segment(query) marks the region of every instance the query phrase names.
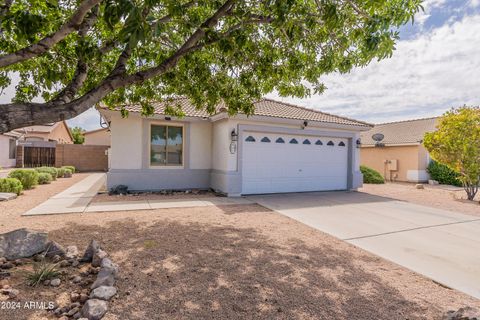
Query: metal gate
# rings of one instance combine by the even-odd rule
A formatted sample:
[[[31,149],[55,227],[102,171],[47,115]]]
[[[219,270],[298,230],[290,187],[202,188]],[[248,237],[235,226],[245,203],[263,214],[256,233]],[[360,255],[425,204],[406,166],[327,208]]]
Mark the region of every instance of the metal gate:
[[[23,146],[23,167],[30,167],[51,166],[55,166],[55,150],[56,142],[51,142],[23,141],[18,144]]]

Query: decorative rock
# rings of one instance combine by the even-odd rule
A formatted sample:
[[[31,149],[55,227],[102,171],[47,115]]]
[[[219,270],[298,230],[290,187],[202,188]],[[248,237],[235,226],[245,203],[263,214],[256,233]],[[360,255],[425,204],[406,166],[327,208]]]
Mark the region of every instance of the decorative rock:
[[[47,244],[47,248],[44,254],[47,257],[51,258],[57,256],[61,257],[65,256],[65,249],[61,245],[54,241],[49,241]]]
[[[61,320],[69,320],[68,316],[62,316],[58,319]]]
[[[108,301],[109,300],[117,293],[117,289],[115,287],[111,286],[101,286],[99,287],[94,289],[91,294],[90,297],[91,298],[99,299]]]
[[[52,279],[50,282],[50,286],[56,287],[60,286],[61,282],[62,281],[58,278],[54,278],[56,279]]]
[[[85,293],[81,293],[80,296],[80,303],[85,303],[89,298],[89,296]]]
[[[424,185],[422,184],[416,184],[415,187],[417,189],[424,189]]]
[[[53,256],[52,261],[55,263],[59,262],[61,259],[62,258],[58,255],[54,255],[56,256]]]
[[[107,311],[108,307],[108,303],[105,301],[97,299],[89,299],[85,304],[82,309],[82,315],[88,319],[91,320],[98,320],[102,318],[105,314]]]
[[[44,280],[43,283],[43,285],[48,286],[50,285],[50,280]]]
[[[7,260],[5,257],[4,257],[0,257],[0,264],[2,264],[8,261]]]
[[[124,185],[118,185],[116,186],[111,188],[109,192],[109,195],[126,195],[128,192],[128,186]]]
[[[102,269],[106,269],[111,270],[115,278],[117,278],[118,274],[118,265],[114,263],[108,258],[103,258],[100,266]]]
[[[478,309],[470,307],[467,307],[463,308],[458,309],[460,310],[454,311],[448,311],[446,315],[442,318],[445,320],[480,320],[480,312]]]
[[[0,256],[4,257],[8,260],[12,260],[20,258],[30,257],[45,250],[47,242],[47,233],[30,230],[23,228],[24,229],[19,229],[6,233],[0,235]]]
[[[72,267],[76,267],[80,265],[78,264],[80,264],[78,260],[74,259],[71,264]]]
[[[1,269],[10,269],[14,267],[13,263],[9,262],[5,262],[7,263],[4,263],[1,265],[0,266]]]
[[[18,296],[19,292],[20,291],[15,289],[9,288],[4,288],[0,290],[0,293],[4,295],[9,295],[7,296],[11,299],[15,299]]]
[[[81,311],[77,312],[77,313],[73,315],[73,319],[78,319],[82,317]]]
[[[80,283],[82,281],[82,277],[78,276],[75,276],[72,280],[73,283]]]
[[[428,184],[431,185],[437,185],[440,183],[438,181],[434,180],[428,180]]]
[[[15,193],[8,193],[0,192],[0,201],[7,201],[12,200],[16,198],[17,198],[17,194]]]
[[[101,269],[97,276],[97,278],[93,284],[92,283],[91,288],[92,290],[101,286],[113,286],[115,282],[114,274],[113,272],[115,271],[108,269]]]
[[[106,252],[100,249],[94,253],[92,260],[92,266],[97,267],[99,267],[101,264],[102,259],[107,257],[108,255]]]
[[[61,267],[66,267],[70,266],[70,264],[68,260],[64,260],[60,262],[59,265]]]
[[[75,307],[73,308],[69,311],[68,311],[66,315],[69,317],[71,317],[80,311],[80,308],[79,307]]]
[[[93,240],[92,240],[85,251],[83,257],[79,260],[82,262],[91,262],[95,253],[100,249],[100,247],[97,241]]]
[[[70,295],[70,300],[73,302],[78,302],[80,299],[80,294],[76,293],[77,292],[72,292]]]
[[[69,259],[76,258],[78,256],[79,252],[77,247],[75,246],[68,246],[66,249],[65,255],[67,259]]]

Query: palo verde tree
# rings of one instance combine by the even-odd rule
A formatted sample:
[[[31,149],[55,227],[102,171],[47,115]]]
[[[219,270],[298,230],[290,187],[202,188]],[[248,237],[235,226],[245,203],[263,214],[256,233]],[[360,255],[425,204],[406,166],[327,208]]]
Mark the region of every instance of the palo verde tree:
[[[69,128],[70,131],[73,139],[73,143],[76,144],[83,144],[85,140],[85,135],[84,137],[85,130],[84,130],[80,127],[72,127],[74,128]]]
[[[100,102],[112,107],[128,103],[142,104],[144,116],[152,113],[151,101],[170,101],[173,97],[186,96],[196,106],[211,112],[222,99],[231,115],[240,112],[252,114],[254,101],[265,94],[276,90],[282,96],[304,97],[325,90],[320,77],[331,72],[347,72],[354,67],[364,66],[374,59],[391,57],[398,35],[398,28],[410,21],[421,8],[421,0],[124,0],[0,0],[0,89],[9,86],[13,75],[19,78],[15,96],[11,103],[0,105],[0,133],[27,125],[47,123],[71,118]],[[182,112],[173,103],[166,111],[174,115]]]
[[[467,194],[468,200],[473,200],[478,190],[480,182],[480,107],[461,107],[447,112],[442,116],[435,132],[426,133],[424,139],[424,144],[433,159],[448,166],[451,169],[460,174],[458,178],[462,183]]]

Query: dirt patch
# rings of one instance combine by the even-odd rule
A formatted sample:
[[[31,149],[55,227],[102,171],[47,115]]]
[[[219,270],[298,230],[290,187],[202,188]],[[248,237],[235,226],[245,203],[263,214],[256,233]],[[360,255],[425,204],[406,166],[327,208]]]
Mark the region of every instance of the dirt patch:
[[[466,197],[465,191],[461,190],[447,190],[441,187],[425,185],[425,189],[416,189],[415,184],[403,183],[388,183],[379,185],[366,184],[358,191],[371,194],[419,204],[423,205],[451,211],[480,216],[480,205],[478,201],[480,200],[480,192],[477,196],[477,201],[469,201],[465,199]]]

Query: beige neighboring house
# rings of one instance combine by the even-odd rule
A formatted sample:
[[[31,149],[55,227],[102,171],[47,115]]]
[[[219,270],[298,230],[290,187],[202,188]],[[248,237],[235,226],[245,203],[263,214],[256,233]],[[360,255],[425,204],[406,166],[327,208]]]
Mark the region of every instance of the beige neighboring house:
[[[111,144],[111,137],[110,130],[107,128],[101,128],[94,130],[85,132],[84,135],[85,138],[84,145],[97,145],[110,146]]]
[[[40,125],[30,126],[18,129],[12,131],[21,136],[18,140],[25,141],[44,141],[55,142],[61,144],[73,144],[73,138],[67,125],[65,121],[62,121],[54,123],[45,125]]]
[[[438,118],[427,118],[421,119],[387,123],[375,125],[371,130],[361,133],[361,164],[373,168],[382,174],[387,181],[420,182],[424,182],[428,180],[429,176],[426,170],[430,160],[428,152],[422,144],[425,133],[435,131]],[[372,136],[376,134],[384,135],[382,141],[375,141]]]
[[[4,134],[0,134],[0,168],[8,168],[15,167],[16,163],[16,150],[17,140],[20,138],[20,134],[13,132],[9,132]]]

